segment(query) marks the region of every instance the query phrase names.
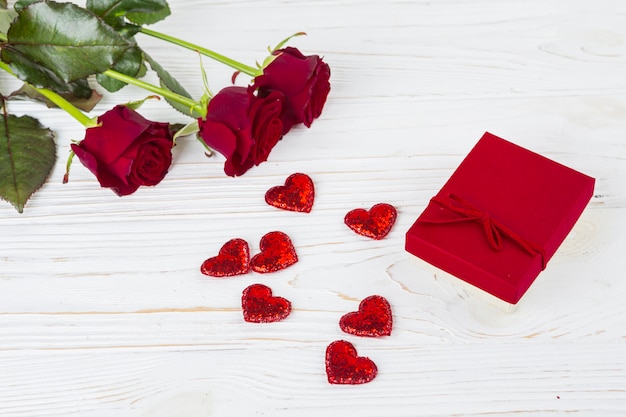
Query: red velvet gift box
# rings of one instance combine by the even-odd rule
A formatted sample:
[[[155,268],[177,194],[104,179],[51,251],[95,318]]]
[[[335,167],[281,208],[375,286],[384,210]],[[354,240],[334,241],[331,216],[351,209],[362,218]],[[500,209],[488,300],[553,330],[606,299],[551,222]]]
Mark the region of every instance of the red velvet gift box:
[[[485,133],[408,231],[406,235],[406,250],[439,268],[511,304],[517,303],[549,261],[572,228],[592,196],[595,180],[590,177],[489,133]]]

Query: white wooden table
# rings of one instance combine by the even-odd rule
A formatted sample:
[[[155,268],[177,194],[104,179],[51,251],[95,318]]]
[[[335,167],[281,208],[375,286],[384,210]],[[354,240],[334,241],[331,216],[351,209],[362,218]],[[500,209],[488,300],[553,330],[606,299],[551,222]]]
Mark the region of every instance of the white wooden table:
[[[235,179],[223,175],[223,157],[206,158],[200,145],[191,138],[179,141],[172,170],[161,184],[122,198],[99,186],[94,177],[75,160],[68,185],[61,182],[70,141],[83,137],[83,128],[62,113],[28,102],[10,103],[12,112],[31,114],[56,131],[59,160],[47,184],[34,195],[21,216],[5,201],[0,206],[0,416],[29,417],[386,416],[557,416],[626,416],[626,45],[626,3],[618,0],[330,1],[170,1],[173,14],[154,29],[198,43],[251,64],[265,57],[266,47],[299,30],[309,34],[290,43],[306,53],[323,55],[332,68],[332,90],[323,114],[310,129],[296,128],[275,148],[268,162]],[[403,251],[405,232],[485,130],[597,178],[595,195],[572,232],[520,303],[510,307]],[[220,280],[201,275],[199,265],[231,237],[245,238],[255,254],[262,234],[279,229],[291,236],[301,260],[294,266],[270,275],[252,274]],[[324,370],[324,351],[330,342],[344,338],[377,363],[380,375],[371,383],[358,386],[329,385]],[[394,334],[383,339],[360,338],[342,333],[337,322],[342,315],[357,308],[359,300],[376,293],[389,299],[394,313]],[[261,325],[243,322],[240,306],[241,290],[256,282],[271,286],[275,293],[291,300],[295,311],[283,322]],[[295,172],[309,173],[316,185],[317,197],[311,214],[283,212],[264,204],[263,193]],[[388,238],[376,242],[351,233],[342,222],[347,211],[385,201],[398,207],[398,220]],[[202,87],[198,55],[138,34],[140,44],[199,96]],[[140,111],[150,120],[188,122],[162,102],[150,101]],[[98,115],[118,103],[143,97],[145,93],[130,86],[116,95],[107,95],[92,113]],[[214,91],[229,84],[231,70],[205,59],[204,64]],[[12,81],[1,77],[5,94]]]

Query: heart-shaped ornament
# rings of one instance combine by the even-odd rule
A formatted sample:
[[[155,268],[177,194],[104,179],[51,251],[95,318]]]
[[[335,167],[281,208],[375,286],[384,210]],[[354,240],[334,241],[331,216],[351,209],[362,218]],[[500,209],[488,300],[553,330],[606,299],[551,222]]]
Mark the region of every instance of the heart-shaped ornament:
[[[361,384],[369,382],[375,378],[378,372],[377,367],[373,361],[366,357],[361,357],[357,356],[357,351],[351,343],[343,340],[339,340],[331,343],[326,350],[326,371],[329,383],[334,384]]]
[[[261,284],[252,284],[243,291],[242,298],[242,307],[244,320],[248,322],[259,323],[267,323],[279,321],[284,319],[291,313],[291,302],[284,298],[273,296],[270,288]]]
[[[391,308],[388,302],[384,297],[377,295],[372,295],[362,300],[357,311],[349,313],[341,317],[339,324],[341,329],[345,332],[353,335],[371,337],[387,336],[391,334],[392,328],[392,313]]]
[[[392,205],[384,203],[377,203],[368,210],[358,208],[350,211],[345,215],[344,222],[349,228],[358,234],[374,239],[379,240],[383,238],[389,233],[395,222],[397,217],[397,211]]]
[[[271,187],[265,194],[265,200],[267,204],[282,209],[292,211],[310,213],[314,202],[314,183],[308,175],[301,173],[294,173],[288,177],[283,185]]]
[[[239,238],[235,238],[230,240],[223,245],[219,251],[218,255],[205,260],[200,267],[201,272],[206,275],[214,277],[228,277],[243,274],[249,272],[249,266],[250,256],[248,243],[244,240]]]
[[[272,231],[263,236],[260,242],[260,248],[261,252],[252,257],[250,264],[251,269],[260,273],[265,273],[277,271],[285,268],[297,262],[298,258],[294,247],[290,239],[285,233],[278,231]]]

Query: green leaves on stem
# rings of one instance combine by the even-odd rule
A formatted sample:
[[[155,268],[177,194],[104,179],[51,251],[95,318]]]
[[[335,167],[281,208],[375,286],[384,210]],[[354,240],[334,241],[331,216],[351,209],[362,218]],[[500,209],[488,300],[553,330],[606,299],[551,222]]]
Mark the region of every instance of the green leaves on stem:
[[[144,63],[147,59],[144,52],[135,44],[133,37],[140,29],[140,25],[154,23],[170,15],[170,10],[166,0],[87,0],[86,8],[102,19],[130,42],[132,42],[134,46],[124,53],[111,69],[135,78],[140,78],[144,76],[147,70]],[[98,73],[97,80],[107,91],[114,92],[124,87],[126,83]]]
[[[5,35],[0,34],[0,39],[4,40],[0,57],[17,77],[36,87],[44,87],[60,93],[70,93],[85,100],[93,95],[86,77],[94,75],[101,86],[113,93],[130,83],[164,96],[173,107],[191,117],[200,117],[205,112],[191,98],[190,94],[166,71],[138,47],[133,36],[141,29],[138,25],[156,22],[171,14],[166,0],[88,0],[86,9],[71,3],[59,3],[52,1],[40,1],[20,0],[16,5],[17,16],[12,22]],[[157,89],[137,80],[147,73],[147,62],[157,74],[162,85]]]
[[[22,9],[7,31],[7,41],[2,47],[2,58],[20,78],[36,86],[52,87],[57,91],[62,91],[88,88],[85,78],[93,74],[100,73],[110,68],[134,45],[111,27],[88,11],[71,3],[58,3],[51,1],[33,3]]]
[[[24,86],[10,97],[26,96],[61,108],[86,127],[94,126],[98,120],[90,118],[74,105],[78,100],[86,111],[90,111],[101,96],[90,88],[88,77],[95,76],[100,85],[113,93],[129,83],[162,96],[175,108],[194,119],[205,115],[206,107],[192,99],[190,94],[162,67],[139,48],[133,37],[143,25],[156,22],[171,14],[166,0],[87,0],[87,9],[71,3],[62,3],[46,0],[18,0],[14,10],[8,10],[6,3],[0,0],[0,69],[25,81]],[[56,149],[53,133],[31,117],[10,115],[6,110],[4,97],[0,96],[2,126],[0,130],[0,198],[7,200],[21,213],[28,199],[44,183],[56,161]],[[148,65],[158,74],[161,85],[155,86],[139,80],[147,71]],[[197,126],[195,120],[179,134],[193,133]]]
[[[64,97],[54,91],[36,87],[26,83],[21,89],[11,95],[10,97],[16,96],[22,93],[37,99],[61,108],[83,125],[86,127],[91,127],[97,123],[84,114],[79,108]],[[2,69],[9,74],[15,76],[17,75],[3,62],[0,62],[0,69]],[[88,102],[84,102],[85,106],[90,104]]]

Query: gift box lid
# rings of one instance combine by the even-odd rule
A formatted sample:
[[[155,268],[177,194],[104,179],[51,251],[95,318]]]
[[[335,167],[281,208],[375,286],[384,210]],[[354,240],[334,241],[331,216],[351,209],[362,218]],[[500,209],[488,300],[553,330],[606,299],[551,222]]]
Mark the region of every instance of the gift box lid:
[[[559,247],[579,217],[592,196],[595,179],[489,133],[485,133],[411,227],[406,234],[406,250],[439,268],[484,290],[509,303],[517,303]]]

